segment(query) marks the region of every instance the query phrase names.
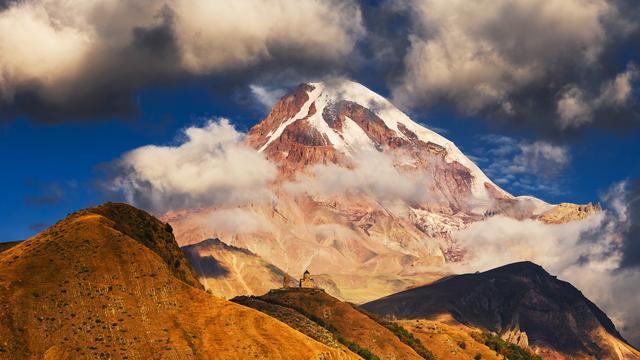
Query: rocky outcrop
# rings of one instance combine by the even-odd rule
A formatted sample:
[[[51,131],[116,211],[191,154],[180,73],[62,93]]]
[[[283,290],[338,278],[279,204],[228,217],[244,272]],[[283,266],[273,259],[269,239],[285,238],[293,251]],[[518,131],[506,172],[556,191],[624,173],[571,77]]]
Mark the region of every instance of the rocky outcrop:
[[[529,341],[526,332],[520,331],[517,327],[515,328],[504,331],[501,335],[501,338],[506,341],[517,345],[523,348],[529,348]]]
[[[569,203],[562,203],[555,206],[550,210],[545,212],[537,217],[540,221],[550,224],[555,224],[566,223],[572,221],[584,219],[603,210],[602,209],[599,203],[594,206],[591,202],[585,205],[580,205]]]

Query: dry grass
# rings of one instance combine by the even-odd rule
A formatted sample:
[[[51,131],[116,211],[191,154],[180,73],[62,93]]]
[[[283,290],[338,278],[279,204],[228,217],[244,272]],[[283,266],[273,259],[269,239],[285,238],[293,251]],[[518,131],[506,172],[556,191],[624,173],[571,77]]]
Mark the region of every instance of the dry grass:
[[[406,329],[413,333],[438,359],[472,360],[479,353],[482,359],[493,360],[502,359],[495,352],[483,344],[478,342],[472,338],[471,334],[480,331],[454,322],[443,318],[442,321],[424,320],[408,320],[396,321]]]

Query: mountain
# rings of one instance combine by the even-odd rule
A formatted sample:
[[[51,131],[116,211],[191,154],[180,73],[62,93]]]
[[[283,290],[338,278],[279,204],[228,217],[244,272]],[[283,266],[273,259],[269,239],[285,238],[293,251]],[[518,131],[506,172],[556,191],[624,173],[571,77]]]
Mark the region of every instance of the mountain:
[[[344,300],[362,302],[433,280],[442,274],[433,274],[434,266],[463,260],[467,250],[455,241],[453,233],[487,217],[499,214],[520,219],[537,219],[556,223],[582,219],[598,209],[570,204],[559,211],[558,207],[532,197],[514,197],[491,181],[453,142],[415,122],[386,99],[357,83],[344,80],[300,85],[278,101],[266,118],[252,128],[245,139],[246,144],[278,166],[278,179],[269,187],[274,196],[268,201],[175,211],[161,217],[174,226],[177,240],[182,245],[197,243],[207,238],[218,238],[225,243],[247,249],[287,273],[299,274],[307,269],[335,283]],[[261,226],[233,231],[211,230],[206,221],[218,211],[243,215]]]
[[[73,359],[77,358],[154,359],[227,359],[250,358],[277,359],[336,359],[355,358],[347,350],[328,347],[262,313],[210,295],[202,289],[174,238],[171,226],[160,221],[145,212],[124,204],[107,204],[74,213],[43,232],[0,253],[0,359]]]
[[[217,239],[209,239],[199,243],[183,247],[182,249],[193,268],[199,281],[206,289],[219,296],[231,298],[237,295],[239,291],[248,295],[263,295],[271,289],[282,287],[283,277],[288,274],[275,266],[268,263],[248,250],[228,245]]]
[[[505,339],[523,346],[529,346],[546,358],[599,359],[640,359],[640,353],[624,340],[606,314],[569,283],[559,280],[537,265],[529,262],[519,262],[480,273],[452,276],[430,284],[401,292],[364,304],[362,308],[373,313],[396,319],[437,319],[450,318],[461,324],[477,327],[498,333]]]

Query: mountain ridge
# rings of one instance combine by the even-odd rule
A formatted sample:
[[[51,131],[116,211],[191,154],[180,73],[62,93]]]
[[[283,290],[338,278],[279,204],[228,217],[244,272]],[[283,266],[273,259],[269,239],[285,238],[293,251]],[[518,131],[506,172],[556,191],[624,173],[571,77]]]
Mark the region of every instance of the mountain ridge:
[[[381,315],[403,320],[422,319],[434,319],[450,316],[455,322],[465,325],[471,325],[496,332],[505,339],[532,347],[549,358],[561,358],[566,355],[582,358],[640,359],[640,353],[622,337],[606,314],[569,283],[558,279],[536,264],[526,261],[506,265],[480,273],[456,275],[431,284],[399,292],[362,305],[365,310]]]

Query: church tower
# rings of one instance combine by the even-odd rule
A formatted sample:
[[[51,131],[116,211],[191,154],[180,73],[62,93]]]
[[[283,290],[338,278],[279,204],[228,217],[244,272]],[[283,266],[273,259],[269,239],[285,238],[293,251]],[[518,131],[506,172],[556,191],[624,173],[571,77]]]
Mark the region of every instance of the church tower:
[[[316,287],[313,279],[310,274],[308,270],[306,270],[303,275],[302,279],[300,279],[300,288],[314,288]]]

